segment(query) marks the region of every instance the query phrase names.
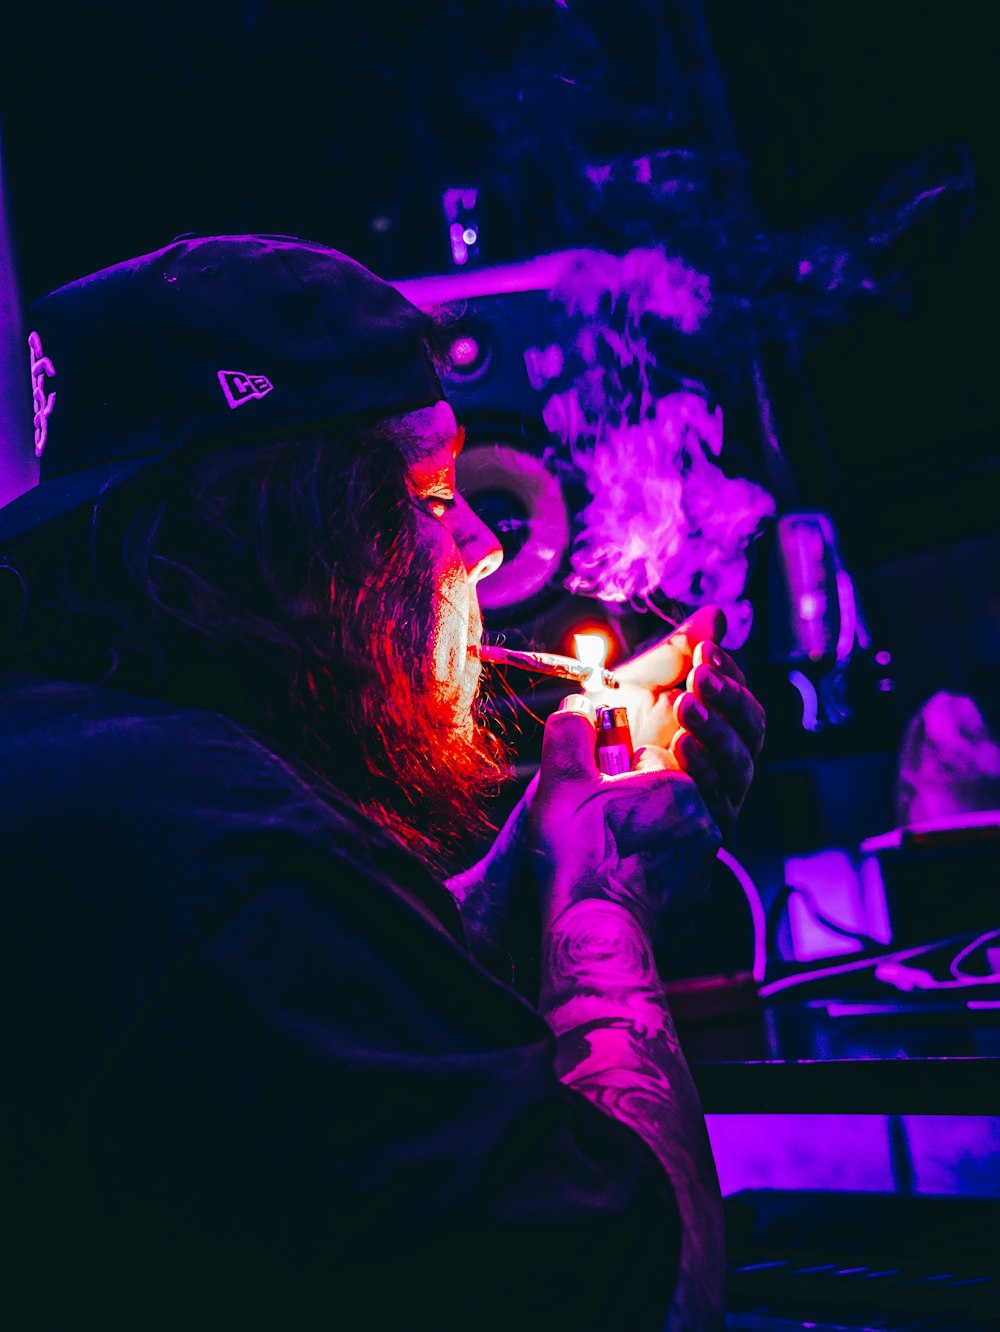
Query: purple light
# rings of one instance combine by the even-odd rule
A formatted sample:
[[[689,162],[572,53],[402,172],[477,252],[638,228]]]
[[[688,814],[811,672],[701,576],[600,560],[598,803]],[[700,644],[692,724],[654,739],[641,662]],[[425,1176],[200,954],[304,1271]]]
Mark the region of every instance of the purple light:
[[[480,347],[477,341],[473,336],[467,334],[457,337],[452,343],[450,349],[450,357],[455,368],[466,369],[475,364],[480,356]]]
[[[560,344],[551,344],[544,348],[532,347],[526,349],[524,353],[525,368],[531,387],[537,391],[543,390],[547,383],[561,374],[564,367],[564,353]]]
[[[875,660],[878,665],[885,666],[889,665],[892,660],[891,653],[885,650],[879,650],[875,656]]]
[[[836,655],[838,663],[846,662],[850,658],[857,634],[857,608],[853,581],[847,571],[839,565],[836,570],[836,582],[840,613],[840,626],[836,646]],[[835,545],[833,549],[836,560]]]
[[[52,411],[57,395],[55,391],[47,394],[45,378],[56,378],[56,372],[50,358],[44,355],[39,334],[33,330],[29,336],[30,365],[34,412],[34,436],[36,457],[41,458],[45,447],[47,436],[48,419]]]
[[[797,691],[802,699],[803,709],[802,725],[804,729],[811,731],[819,730],[818,717],[818,698],[815,688],[810,680],[803,674],[796,670],[792,670],[789,675],[789,681]]]
[[[463,238],[463,229],[460,223],[454,221],[449,228],[449,236],[453,261],[458,266],[464,265],[468,259],[468,248]]]

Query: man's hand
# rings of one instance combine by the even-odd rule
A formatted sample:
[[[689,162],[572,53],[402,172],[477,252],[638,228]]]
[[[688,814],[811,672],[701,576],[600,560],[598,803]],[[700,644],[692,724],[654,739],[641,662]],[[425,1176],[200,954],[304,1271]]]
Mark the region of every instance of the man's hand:
[[[719,645],[727,627],[722,610],[705,606],[664,639],[639,656],[614,669],[622,688],[590,694],[596,705],[627,706],[635,749],[650,745],[669,751],[670,765],[694,778],[719,826],[726,829],[740,810],[751,783],[755,761],[763,744],[765,719],[763,709],[747,688],[741,669]]]
[[[570,903],[593,897],[616,902],[628,908],[649,932],[676,894],[700,890],[721,838],[696,784],[672,763],[667,750],[647,745],[637,759],[634,772],[609,777],[597,769],[592,708],[579,694],[566,699],[560,711],[546,722],[538,787],[530,807],[527,828],[532,868],[545,916],[565,909]],[[652,859],[656,861],[656,874],[645,873]]]
[[[677,629],[647,651],[615,669],[623,686],[589,695],[596,704],[627,706],[639,772],[661,767],[685,773],[695,781],[716,824],[725,830],[745,800],[764,735],[764,711],[748,689],[739,667],[718,645],[725,632],[725,617],[719,608],[707,607],[696,612]],[[525,835],[538,781],[537,775],[484,859],[448,882],[469,925],[495,944],[504,944],[507,917],[519,887],[523,888]],[[721,687],[713,697],[712,687],[717,677]]]
[[[671,742],[670,751],[679,768],[694,778],[719,825],[727,828],[739,813],[754,777],[754,763],[762,748],[765,731],[765,711],[747,688],[743,673],[730,656],[716,642],[702,641],[695,648],[691,670],[687,678],[687,691],[674,699],[673,710],[679,727]]]

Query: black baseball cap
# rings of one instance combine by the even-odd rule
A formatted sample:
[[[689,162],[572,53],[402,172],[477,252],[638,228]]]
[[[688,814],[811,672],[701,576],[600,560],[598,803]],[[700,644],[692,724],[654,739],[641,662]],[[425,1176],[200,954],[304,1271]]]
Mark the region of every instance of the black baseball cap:
[[[182,236],[161,250],[115,265],[57,289],[32,305],[26,381],[33,398],[35,447],[40,469],[39,484],[0,510],[0,542],[20,537],[92,502],[107,489],[181,451],[260,441],[347,421],[368,422],[430,406],[445,397],[427,347],[433,321],[391,286],[345,255],[319,243],[277,235]]]

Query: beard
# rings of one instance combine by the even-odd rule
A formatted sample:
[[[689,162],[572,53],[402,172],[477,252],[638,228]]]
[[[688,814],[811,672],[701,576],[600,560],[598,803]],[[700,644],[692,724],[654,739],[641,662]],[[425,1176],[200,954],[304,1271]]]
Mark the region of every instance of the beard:
[[[486,719],[485,700],[480,695],[466,715],[450,722],[429,717],[415,718],[406,735],[397,734],[398,743],[393,759],[395,781],[392,796],[370,803],[367,812],[423,858],[431,868],[445,875],[465,866],[479,842],[495,828],[489,818],[489,805],[511,775],[511,753],[502,739],[492,731]]]
[[[444,875],[465,867],[472,850],[493,830],[488,807],[512,772],[512,751],[490,726],[492,689],[481,680],[478,656],[473,651],[462,671],[451,682],[441,682],[427,666],[426,637],[423,651],[411,654],[377,653],[372,660],[374,671],[365,682],[352,729],[361,764],[359,790],[350,793],[366,813],[418,854],[432,869]]]

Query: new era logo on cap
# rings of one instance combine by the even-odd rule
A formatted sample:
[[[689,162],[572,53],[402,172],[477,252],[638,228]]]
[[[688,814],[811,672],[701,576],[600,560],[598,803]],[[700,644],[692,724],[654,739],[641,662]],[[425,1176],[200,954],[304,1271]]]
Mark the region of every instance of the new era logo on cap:
[[[234,409],[253,399],[262,398],[274,389],[272,383],[264,375],[253,375],[238,371],[218,370],[218,377],[230,409]]]

